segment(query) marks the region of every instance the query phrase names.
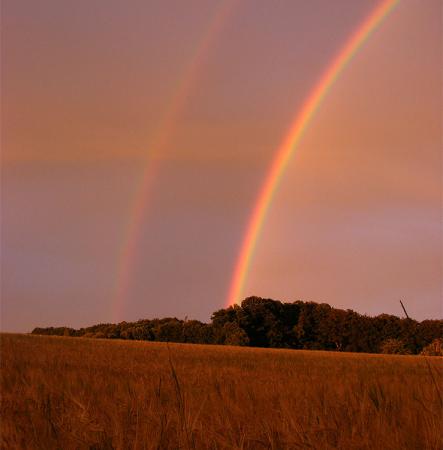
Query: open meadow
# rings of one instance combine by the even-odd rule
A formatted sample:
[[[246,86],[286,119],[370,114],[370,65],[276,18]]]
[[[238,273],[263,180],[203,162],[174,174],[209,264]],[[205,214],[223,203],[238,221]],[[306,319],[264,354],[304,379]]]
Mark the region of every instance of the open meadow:
[[[442,411],[438,389],[443,373],[442,358],[425,358],[421,356],[394,356],[311,351],[260,349],[233,347],[3,334],[1,338],[1,387],[2,399],[1,448],[6,449],[298,449],[442,449]]]

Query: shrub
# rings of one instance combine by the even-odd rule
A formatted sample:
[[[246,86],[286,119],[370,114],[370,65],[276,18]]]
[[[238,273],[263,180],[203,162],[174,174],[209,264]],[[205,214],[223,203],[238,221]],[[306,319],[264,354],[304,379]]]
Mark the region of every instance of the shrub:
[[[381,352],[384,354],[410,354],[410,351],[406,348],[405,344],[401,339],[393,338],[389,338],[384,341],[381,345]]]
[[[249,340],[248,336],[245,331],[241,328],[234,322],[227,322],[223,327],[223,331],[225,335],[225,342],[224,340],[225,345],[242,346],[246,346],[249,344]]]
[[[428,345],[423,348],[420,354],[422,355],[429,356],[443,356],[443,340],[442,338],[439,338],[435,339]]]

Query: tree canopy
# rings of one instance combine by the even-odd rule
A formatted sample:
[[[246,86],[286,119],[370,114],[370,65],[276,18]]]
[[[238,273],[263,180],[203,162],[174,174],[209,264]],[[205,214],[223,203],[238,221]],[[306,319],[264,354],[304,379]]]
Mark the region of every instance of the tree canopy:
[[[31,333],[36,334],[81,337],[140,340],[187,343],[228,345],[356,352],[418,354],[431,345],[437,339],[443,339],[443,320],[426,320],[419,322],[408,318],[404,319],[391,315],[383,314],[373,317],[359,314],[351,310],[341,310],[324,303],[305,302],[299,301],[288,303],[253,296],[247,298],[239,305],[235,305],[215,311],[212,315],[210,323],[204,323],[197,320],[181,320],[176,318],[146,319],[135,322],[123,322],[116,324],[100,324],[78,329],[63,327],[35,328]]]

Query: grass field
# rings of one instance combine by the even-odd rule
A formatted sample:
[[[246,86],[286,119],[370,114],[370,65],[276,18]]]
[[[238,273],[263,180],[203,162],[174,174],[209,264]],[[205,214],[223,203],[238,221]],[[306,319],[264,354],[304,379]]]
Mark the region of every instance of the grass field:
[[[249,348],[85,339],[3,334],[1,338],[1,384],[2,402],[1,443],[3,449],[298,449],[442,449],[442,411],[437,389],[443,374],[442,358],[429,358],[434,383],[425,357],[333,353],[308,351],[254,349]]]

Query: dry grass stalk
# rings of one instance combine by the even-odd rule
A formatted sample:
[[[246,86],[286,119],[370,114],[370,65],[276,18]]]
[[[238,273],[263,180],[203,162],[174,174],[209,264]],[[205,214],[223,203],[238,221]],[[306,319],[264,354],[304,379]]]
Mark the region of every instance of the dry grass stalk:
[[[2,334],[1,383],[2,400],[1,449],[130,449],[134,450],[189,449],[344,449],[421,449],[440,450],[443,446],[441,433],[442,411],[439,398],[427,366],[420,356],[373,355],[210,346],[64,338]],[[443,376],[443,358],[434,358],[432,371],[436,382]]]

